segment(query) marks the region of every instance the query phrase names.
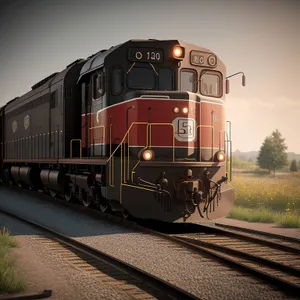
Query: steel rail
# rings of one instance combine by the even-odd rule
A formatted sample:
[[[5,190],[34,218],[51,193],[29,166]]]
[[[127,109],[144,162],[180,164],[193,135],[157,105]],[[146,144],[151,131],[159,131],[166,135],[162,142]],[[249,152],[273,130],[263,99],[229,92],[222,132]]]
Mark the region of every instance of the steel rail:
[[[291,237],[273,233],[260,231],[261,230],[256,230],[252,229],[244,228],[237,226],[230,225],[219,223],[215,223],[215,226],[223,228],[230,230],[234,230],[242,232],[259,236],[263,236],[276,239],[294,243],[298,244],[300,248],[300,237],[298,238]]]
[[[245,264],[238,262],[225,253],[216,249],[208,249],[208,247],[197,245],[193,242],[184,240],[178,237],[151,229],[132,221],[110,214],[100,212],[80,205],[67,202],[58,199],[57,203],[63,206],[68,207],[97,218],[101,217],[107,219],[108,222],[120,222],[122,225],[136,229],[173,242],[191,250],[197,253],[205,254],[230,266],[252,275],[273,285],[283,288],[288,294],[299,295],[300,291],[300,286],[291,282],[272,275]],[[230,235],[239,237],[242,235],[229,231],[209,226],[197,225],[195,226],[199,226],[199,232],[203,232],[203,227],[212,232],[222,231],[223,235]],[[283,247],[286,251],[291,250],[290,247]],[[254,241],[258,242],[257,238],[250,238]],[[250,240],[248,237],[243,235],[243,238]],[[266,243],[266,241],[262,241],[262,243]],[[266,244],[270,246],[270,242]],[[279,245],[275,243],[277,247]],[[196,297],[191,299],[197,299]],[[48,195],[43,195],[44,197]]]
[[[17,219],[49,234],[53,236],[57,240],[62,243],[91,256],[95,258],[98,258],[108,264],[124,272],[125,273],[129,273],[131,277],[135,278],[139,281],[147,282],[151,287],[159,292],[164,294],[163,299],[200,299],[192,294],[150,273],[132,265],[125,262],[99,250],[91,247],[81,242],[75,240],[44,225],[38,224],[37,222],[28,219],[16,214],[0,209],[0,213],[4,214],[15,219]]]

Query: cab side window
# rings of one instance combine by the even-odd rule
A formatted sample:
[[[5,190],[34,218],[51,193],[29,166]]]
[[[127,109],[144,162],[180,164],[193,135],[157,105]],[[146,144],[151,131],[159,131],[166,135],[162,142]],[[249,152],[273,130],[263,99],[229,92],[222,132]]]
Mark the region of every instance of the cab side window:
[[[122,67],[118,66],[117,66],[113,68],[111,78],[112,78],[111,83],[111,93],[115,96],[122,94],[124,86],[124,72]]]
[[[96,100],[100,98],[104,95],[104,73],[100,72],[94,74],[92,78],[92,96],[93,100]]]

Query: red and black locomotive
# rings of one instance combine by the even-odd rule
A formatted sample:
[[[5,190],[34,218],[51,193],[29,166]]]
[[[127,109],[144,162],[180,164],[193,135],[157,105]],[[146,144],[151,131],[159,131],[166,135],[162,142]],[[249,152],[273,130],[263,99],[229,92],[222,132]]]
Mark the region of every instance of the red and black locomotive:
[[[78,59],[60,72],[52,74],[33,86],[31,91],[10,101],[0,109],[1,177],[3,182],[31,189],[47,191],[54,197],[63,197],[67,202],[75,198],[86,206],[97,205],[103,212],[110,210],[121,213],[125,217],[131,215],[138,218],[160,220],[168,222],[201,221],[216,219],[227,215],[234,203],[234,191],[227,182],[230,172],[229,160],[231,149],[230,133],[226,129],[224,105],[229,86],[225,64],[210,50],[174,40],[131,40],[107,50],[103,50],[86,59]]]

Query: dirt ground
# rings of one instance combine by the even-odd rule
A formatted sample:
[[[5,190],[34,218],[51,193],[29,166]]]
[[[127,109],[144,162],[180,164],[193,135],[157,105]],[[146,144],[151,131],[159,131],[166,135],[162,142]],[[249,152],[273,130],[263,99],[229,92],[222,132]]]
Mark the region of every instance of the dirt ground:
[[[70,286],[69,281],[50,265],[49,260],[45,257],[38,256],[36,249],[27,241],[28,237],[26,236],[15,236],[15,238],[19,244],[19,248],[14,248],[14,252],[16,256],[18,269],[19,269],[21,274],[27,281],[28,287],[24,292],[17,294],[12,294],[8,297],[43,293],[44,290],[52,290],[52,296],[48,299],[72,299],[76,300],[82,299],[74,289]],[[6,298],[3,295],[0,299]]]

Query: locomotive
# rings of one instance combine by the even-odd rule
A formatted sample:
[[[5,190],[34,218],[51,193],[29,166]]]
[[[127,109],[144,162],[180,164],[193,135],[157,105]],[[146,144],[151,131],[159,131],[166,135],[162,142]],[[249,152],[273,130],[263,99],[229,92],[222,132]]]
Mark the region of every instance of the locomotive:
[[[167,222],[193,222],[213,220],[227,215],[234,205],[234,189],[228,184],[231,174],[231,146],[230,129],[225,120],[225,96],[229,91],[229,82],[226,76],[226,67],[217,55],[208,49],[175,40],[131,40],[101,51],[85,59],[77,59],[60,72],[54,73],[32,86],[31,91],[10,101],[0,109],[0,177],[2,182],[33,190],[41,190],[55,197],[62,197],[67,201],[75,200],[87,207],[91,205],[98,207],[102,212],[115,212],[126,218],[130,216],[142,219],[159,220]],[[242,74],[242,84],[245,85],[245,75],[240,72],[233,75]]]

